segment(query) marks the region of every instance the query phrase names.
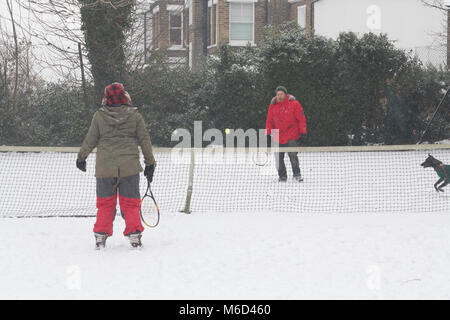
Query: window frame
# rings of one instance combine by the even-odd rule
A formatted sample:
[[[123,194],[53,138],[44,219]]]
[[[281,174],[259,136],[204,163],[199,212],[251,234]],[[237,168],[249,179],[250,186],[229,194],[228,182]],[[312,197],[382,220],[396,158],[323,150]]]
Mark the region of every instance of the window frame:
[[[168,12],[169,18],[169,48],[174,49],[178,49],[183,48],[183,43],[184,39],[183,30],[184,23],[183,18],[183,11],[178,11],[172,10]],[[171,31],[173,30],[180,30],[180,44],[172,44],[171,41]],[[180,17],[180,27],[172,27],[171,24],[171,15],[179,15]]]
[[[306,4],[302,4],[304,5],[299,5],[297,8],[297,24],[303,28],[305,28],[306,30],[307,24],[307,8]],[[300,24],[300,16],[299,14],[301,9],[304,9],[304,19],[303,24]]]
[[[253,46],[254,44],[255,46],[255,1],[235,0],[231,1],[229,0],[229,44],[232,46],[246,46],[249,44]],[[232,40],[231,35],[231,24],[234,22],[231,22],[231,18],[232,14],[231,13],[233,4],[237,4],[242,5],[242,4],[251,5],[252,7],[252,40]],[[251,23],[249,22],[241,22],[244,23]]]
[[[210,29],[209,31],[211,36],[213,29],[214,31],[214,37],[210,37],[210,43],[209,47],[213,47],[217,45],[218,35],[217,29],[218,19],[217,15],[218,11],[217,9],[218,7],[217,2],[211,1],[211,6],[209,7],[210,11],[210,18],[209,25]],[[214,11],[214,22],[212,19],[213,13]],[[214,43],[212,42],[213,40],[214,42]]]

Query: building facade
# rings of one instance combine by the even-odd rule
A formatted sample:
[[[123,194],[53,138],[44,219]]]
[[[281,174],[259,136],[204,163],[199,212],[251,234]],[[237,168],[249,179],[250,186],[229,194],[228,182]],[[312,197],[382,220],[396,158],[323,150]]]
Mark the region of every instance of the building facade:
[[[185,10],[184,0],[159,0],[151,4],[149,22],[150,20],[149,32],[151,33],[150,38],[150,43],[149,47],[156,50],[166,51],[171,60],[175,61],[183,61],[187,58],[188,32],[188,25],[189,15],[188,10]]]
[[[410,50],[418,54],[425,63],[446,64],[447,52],[450,48],[450,40],[447,46],[447,35],[450,31],[450,17],[447,23],[447,11],[425,6],[421,0],[156,0],[150,7],[151,23],[151,48],[165,51],[172,61],[189,63],[194,69],[204,57],[215,52],[224,44],[236,47],[250,45],[258,46],[263,37],[263,29],[266,24],[276,25],[293,20],[306,29],[307,34],[315,33],[335,39],[341,31],[351,31],[361,34],[368,32],[385,33],[394,41],[399,48]]]
[[[310,0],[157,0],[150,7],[151,23],[151,49],[162,50],[167,53],[171,62],[184,61],[194,68],[206,55],[214,53],[223,45],[229,45],[235,47],[251,45],[257,46],[263,38],[263,26],[270,24],[275,25],[289,21],[296,21],[310,33],[313,29],[313,21],[312,16],[314,1]]]

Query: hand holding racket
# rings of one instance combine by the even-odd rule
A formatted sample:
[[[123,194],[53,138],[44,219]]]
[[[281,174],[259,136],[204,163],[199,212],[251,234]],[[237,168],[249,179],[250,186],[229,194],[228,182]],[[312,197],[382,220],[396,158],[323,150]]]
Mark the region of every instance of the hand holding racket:
[[[153,180],[153,176],[155,168],[155,165],[153,164],[151,165],[147,165],[145,166],[144,175],[147,179],[150,184]]]
[[[142,220],[145,225],[152,228],[156,227],[159,223],[160,218],[160,214],[158,205],[151,190],[151,183],[153,179],[154,165],[150,165],[145,168],[144,174],[147,178],[147,189],[145,194],[141,201],[140,211],[140,215]]]

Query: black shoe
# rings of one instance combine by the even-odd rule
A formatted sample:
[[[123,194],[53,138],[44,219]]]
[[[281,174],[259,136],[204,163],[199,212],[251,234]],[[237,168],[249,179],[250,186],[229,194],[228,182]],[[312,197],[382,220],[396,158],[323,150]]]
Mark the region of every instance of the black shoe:
[[[297,175],[293,177],[294,179],[295,180],[299,182],[303,182],[304,180],[301,175]]]
[[[286,182],[287,181],[287,177],[282,176],[284,177],[279,177],[279,180],[277,181],[282,182]]]
[[[141,239],[142,235],[141,232],[137,231],[138,232],[128,234],[127,236],[129,237],[130,243],[133,248],[138,248],[142,247],[142,244]]]
[[[96,241],[96,245],[95,249],[97,250],[104,249],[106,246],[106,241],[108,237],[108,234],[106,233],[94,233]]]

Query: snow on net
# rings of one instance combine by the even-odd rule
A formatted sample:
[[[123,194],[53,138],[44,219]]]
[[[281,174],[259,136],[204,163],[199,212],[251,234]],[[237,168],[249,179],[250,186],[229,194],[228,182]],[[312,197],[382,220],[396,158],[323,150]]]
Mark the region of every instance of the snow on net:
[[[155,152],[157,163],[152,189],[162,212],[176,212],[185,210],[191,169],[193,173],[192,180],[192,196],[189,208],[191,212],[251,212],[340,213],[445,212],[450,206],[450,186],[444,193],[437,193],[432,185],[439,179],[432,168],[425,169],[420,166],[430,151],[437,159],[450,164],[450,149],[378,151],[376,147],[368,151],[331,152],[315,148],[314,151],[298,152],[304,182],[300,183],[292,179],[289,160],[286,154],[285,160],[289,178],[286,183],[278,183],[274,154],[269,152],[265,166],[255,165],[255,158],[253,152],[214,152],[196,150],[192,161],[189,150],[180,155],[169,152]],[[46,216],[95,216],[96,209],[95,179],[94,175],[95,153],[91,154],[87,162],[87,174],[75,168],[76,152],[0,152],[0,161],[2,168],[0,175],[0,216],[11,217]],[[145,192],[146,182],[141,174],[141,193]]]

